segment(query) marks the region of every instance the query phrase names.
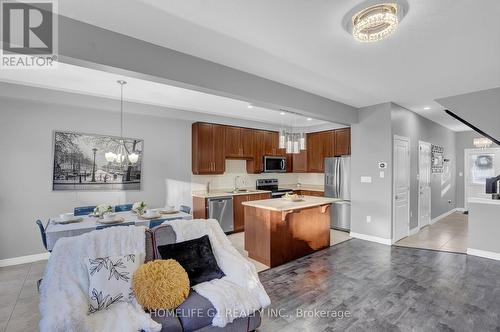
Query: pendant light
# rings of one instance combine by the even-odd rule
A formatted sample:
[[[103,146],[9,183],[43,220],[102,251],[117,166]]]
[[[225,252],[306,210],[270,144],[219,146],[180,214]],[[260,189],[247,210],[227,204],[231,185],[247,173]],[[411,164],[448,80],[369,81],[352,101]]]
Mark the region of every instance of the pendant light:
[[[118,80],[117,83],[120,84],[120,138],[118,147],[115,152],[111,151],[105,153],[105,159],[109,162],[116,162],[121,168],[126,160],[132,164],[134,164],[139,160],[139,155],[132,151],[132,153],[128,154],[125,145],[125,141],[123,137],[123,91],[124,85],[128,83],[123,80]]]

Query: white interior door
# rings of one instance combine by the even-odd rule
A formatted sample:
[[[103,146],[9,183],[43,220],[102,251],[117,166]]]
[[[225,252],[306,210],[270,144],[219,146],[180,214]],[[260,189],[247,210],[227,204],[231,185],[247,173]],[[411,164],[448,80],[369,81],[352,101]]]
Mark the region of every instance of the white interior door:
[[[468,206],[467,201],[468,203],[469,198],[480,197],[491,197],[485,193],[485,182],[486,178],[494,177],[500,174],[500,148],[489,148],[487,149],[466,149],[464,154],[465,158],[464,163],[464,177],[465,199],[464,206],[467,210]]]
[[[394,191],[393,214],[393,241],[397,241],[409,235],[409,204],[410,172],[410,150],[409,139],[405,137],[394,136],[394,159],[394,167],[393,171],[394,175]]]
[[[424,142],[419,142],[419,185],[418,208],[418,220],[420,228],[430,224],[431,218],[431,144]]]

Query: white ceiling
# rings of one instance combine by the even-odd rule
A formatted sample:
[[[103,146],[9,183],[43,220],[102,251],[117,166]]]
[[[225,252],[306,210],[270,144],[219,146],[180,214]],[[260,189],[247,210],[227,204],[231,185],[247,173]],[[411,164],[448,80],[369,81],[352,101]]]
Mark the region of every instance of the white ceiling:
[[[327,122],[302,116],[259,107],[253,105],[249,109],[249,103],[242,101],[154,82],[67,64],[59,63],[56,69],[38,70],[0,70],[0,81],[69,92],[116,99],[120,99],[120,87],[116,80],[126,80],[128,84],[124,85],[124,100],[149,105],[162,106],[168,108],[215,115],[238,119],[248,120],[271,124],[297,127],[328,126],[334,125]]]
[[[408,0],[409,11],[395,34],[386,40],[373,44],[357,43],[344,29],[341,23],[344,15],[364,0],[304,0],[300,1],[280,0],[140,0],[85,0],[67,0],[59,2],[59,11],[66,16],[245,71],[357,107],[392,101],[453,129],[463,129],[455,121],[443,115],[442,107],[433,101],[438,98],[461,94],[500,86],[500,0]],[[424,112],[426,105],[433,108]]]

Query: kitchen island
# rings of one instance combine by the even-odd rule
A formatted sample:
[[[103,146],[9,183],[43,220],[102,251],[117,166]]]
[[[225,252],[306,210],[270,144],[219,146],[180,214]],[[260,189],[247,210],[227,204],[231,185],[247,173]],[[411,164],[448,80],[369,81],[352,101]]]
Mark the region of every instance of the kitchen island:
[[[248,253],[249,257],[271,267],[277,266],[330,246],[330,222],[331,204],[339,200],[332,198],[305,196],[303,201],[293,202],[282,198],[251,201],[243,203],[245,212],[245,249]]]

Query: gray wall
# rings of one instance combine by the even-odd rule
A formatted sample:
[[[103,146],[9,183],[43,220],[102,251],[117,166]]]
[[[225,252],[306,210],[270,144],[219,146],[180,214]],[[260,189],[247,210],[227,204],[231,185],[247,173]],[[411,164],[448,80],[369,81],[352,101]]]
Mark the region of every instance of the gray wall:
[[[432,218],[437,217],[456,207],[456,169],[457,163],[455,155],[456,151],[455,144],[455,132],[444,127],[396,104],[392,103],[391,111],[392,123],[392,131],[393,135],[405,136],[410,138],[410,146],[411,152],[410,161],[411,165],[410,196],[410,229],[418,226],[418,162],[419,141],[424,141],[433,144],[443,146],[445,158],[450,159],[450,162],[446,163],[444,173],[440,174],[431,174],[431,214]]]
[[[390,102],[364,108],[359,110],[359,122],[351,127],[352,132],[351,145],[351,231],[357,233],[388,239],[392,238],[392,150],[391,117]],[[384,178],[380,178],[378,164],[382,161],[388,162],[389,166]],[[361,176],[372,176],[372,183],[361,183]],[[366,216],[371,216],[371,223],[366,222]]]
[[[53,130],[65,130],[89,133],[119,135],[119,113],[95,109],[47,103],[0,98],[0,154],[2,158],[2,170],[0,174],[0,205],[2,230],[0,234],[0,259],[43,253],[39,231],[35,224],[37,217],[45,220],[66,211],[71,211],[74,207],[88,204],[105,203],[112,204],[145,200],[152,206],[164,206],[166,197],[165,179],[173,179],[190,182],[191,170],[191,121],[175,120],[166,118],[131,114],[125,114],[124,136],[144,138],[143,180],[141,191],[119,192],[51,192],[52,152],[52,144]],[[126,103],[126,107],[139,107],[139,106]],[[190,203],[189,196],[185,198]]]
[[[464,150],[466,149],[475,148],[473,144],[473,139],[476,138],[483,137],[483,136],[473,131],[468,131],[464,132],[456,132],[456,157],[457,161],[456,178],[456,195],[457,207],[461,208],[465,208],[464,187]],[[495,143],[492,147],[499,147]]]

